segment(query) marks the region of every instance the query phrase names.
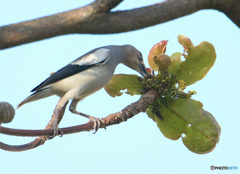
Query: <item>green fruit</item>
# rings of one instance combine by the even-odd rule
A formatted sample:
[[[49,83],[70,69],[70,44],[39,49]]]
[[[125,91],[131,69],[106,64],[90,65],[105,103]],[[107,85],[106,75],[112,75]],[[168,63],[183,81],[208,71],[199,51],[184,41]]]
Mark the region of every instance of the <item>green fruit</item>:
[[[150,51],[148,57],[148,61],[149,65],[154,71],[158,71],[159,69],[158,70],[158,66],[154,61],[154,57],[158,57],[161,54],[166,52],[166,48],[168,41],[164,40],[154,45]]]
[[[165,54],[161,54],[157,57],[154,57],[154,61],[157,65],[160,71],[164,71],[168,69],[168,68],[171,64],[171,60],[169,56]]]
[[[12,106],[12,105],[6,102],[0,102],[0,124],[3,123],[8,123],[12,121],[14,117],[15,113],[15,109]]]

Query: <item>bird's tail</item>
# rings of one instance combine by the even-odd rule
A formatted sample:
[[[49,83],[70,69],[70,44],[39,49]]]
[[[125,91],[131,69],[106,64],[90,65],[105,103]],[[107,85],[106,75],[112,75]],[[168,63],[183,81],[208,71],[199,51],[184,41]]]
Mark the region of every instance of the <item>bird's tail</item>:
[[[53,95],[50,88],[44,88],[46,89],[42,89],[35,92],[24,100],[18,105],[16,109],[17,109],[23,105],[30,102],[38,100],[44,98],[48,97],[52,95]]]

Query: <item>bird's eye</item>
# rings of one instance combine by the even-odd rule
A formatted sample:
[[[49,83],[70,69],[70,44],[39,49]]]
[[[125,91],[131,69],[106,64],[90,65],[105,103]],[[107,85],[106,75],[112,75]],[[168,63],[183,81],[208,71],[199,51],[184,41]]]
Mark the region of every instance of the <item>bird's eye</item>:
[[[141,63],[143,60],[143,59],[141,54],[138,58]]]

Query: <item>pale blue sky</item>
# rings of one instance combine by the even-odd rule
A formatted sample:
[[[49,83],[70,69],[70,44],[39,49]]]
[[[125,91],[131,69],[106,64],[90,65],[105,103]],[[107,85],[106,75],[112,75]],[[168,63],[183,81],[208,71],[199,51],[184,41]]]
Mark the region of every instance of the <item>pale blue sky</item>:
[[[96,135],[89,132],[66,135],[61,138],[57,137],[36,149],[24,152],[7,152],[0,149],[1,163],[1,172],[11,174],[29,174],[56,173],[61,174],[72,173],[99,173],[120,174],[125,173],[142,174],[149,173],[154,174],[192,173],[203,174],[213,173],[210,169],[210,165],[221,166],[240,166],[240,125],[239,103],[240,93],[239,66],[240,62],[239,49],[240,32],[238,27],[234,24],[222,13],[212,10],[204,10],[169,22],[144,29],[126,33],[109,35],[100,35],[76,34],[57,37],[0,51],[0,77],[1,81],[0,92],[0,100],[10,102],[14,107],[30,94],[30,90],[41,82],[53,72],[90,50],[96,47],[113,44],[132,44],[142,52],[146,64],[148,67],[147,58],[149,51],[153,45],[162,40],[169,40],[166,54],[170,55],[175,52],[183,50],[177,41],[177,35],[183,34],[189,37],[196,46],[202,41],[208,41],[214,45],[217,53],[217,59],[213,67],[204,79],[189,87],[188,90],[196,90],[197,94],[194,99],[201,101],[205,109],[214,115],[222,129],[220,140],[215,149],[210,153],[203,155],[194,154],[185,147],[181,140],[173,141],[164,137],[154,122],[143,113],[138,115],[124,123],[109,127],[105,130],[99,130]],[[36,1],[24,0],[20,1],[10,0],[0,4],[0,26],[31,19],[83,6],[92,1],[81,1],[71,0],[67,1],[47,0]],[[59,97],[52,97],[27,104],[18,110],[12,123],[2,125],[8,127],[26,129],[39,129],[44,128],[50,118]],[[102,117],[121,110],[127,105],[137,100],[139,96],[132,97],[127,95],[115,98],[110,97],[105,91],[101,90],[86,99],[78,105],[78,110],[97,117]],[[66,111],[65,116],[59,127],[77,125],[88,121],[67,111]],[[117,9],[129,9],[159,2],[155,0],[146,1],[142,0],[135,1],[125,0]],[[22,144],[30,141],[34,138],[19,138],[0,135],[0,141],[11,144]],[[121,65],[117,69],[115,73],[138,74],[128,68]],[[239,171],[225,171],[225,173],[239,173]],[[223,173],[219,171],[214,171],[214,173]]]

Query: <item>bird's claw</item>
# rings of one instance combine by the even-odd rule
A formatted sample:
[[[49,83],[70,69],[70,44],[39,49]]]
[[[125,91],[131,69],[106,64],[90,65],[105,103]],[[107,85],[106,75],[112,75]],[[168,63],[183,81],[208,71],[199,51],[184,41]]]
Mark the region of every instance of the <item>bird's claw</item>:
[[[61,137],[62,137],[64,133],[63,132],[59,127],[58,130],[60,133],[61,134],[57,134]]]
[[[102,119],[94,117],[90,117],[89,120],[89,122],[93,122],[94,123],[93,128],[95,130],[93,134],[95,134],[102,125],[103,125],[106,130],[106,128],[105,123]]]
[[[63,136],[63,132],[60,128],[56,127],[54,127],[53,130],[53,135],[49,137],[49,140],[54,138],[55,137],[59,135],[61,138]],[[59,131],[60,133],[61,134],[58,133]]]

